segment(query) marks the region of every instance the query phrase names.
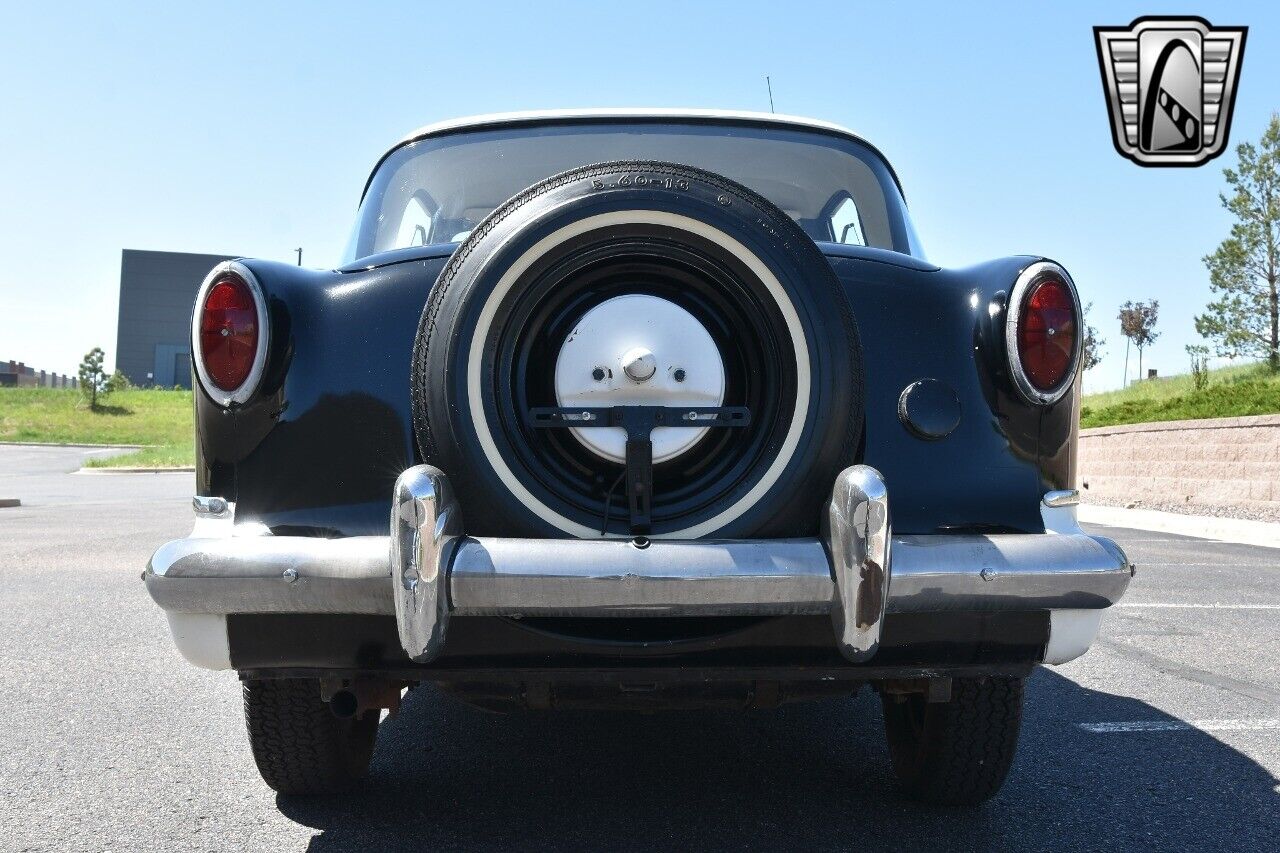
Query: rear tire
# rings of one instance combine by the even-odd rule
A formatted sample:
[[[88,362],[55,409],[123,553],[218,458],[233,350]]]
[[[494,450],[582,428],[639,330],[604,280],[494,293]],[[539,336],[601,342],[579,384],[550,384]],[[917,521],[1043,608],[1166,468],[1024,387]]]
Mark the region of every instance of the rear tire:
[[[980,804],[995,795],[1004,783],[1014,757],[1021,723],[1024,682],[1023,678],[954,679],[951,702],[928,703],[923,695],[881,696],[891,762],[900,784],[911,798],[937,805],[970,806]]]
[[[274,679],[270,680],[248,680],[243,683],[244,708],[250,743],[259,772],[267,785],[281,794],[300,795],[331,794],[349,789],[365,776],[372,756],[380,714],[374,709],[352,719],[339,719],[321,698],[319,681],[314,679]]]

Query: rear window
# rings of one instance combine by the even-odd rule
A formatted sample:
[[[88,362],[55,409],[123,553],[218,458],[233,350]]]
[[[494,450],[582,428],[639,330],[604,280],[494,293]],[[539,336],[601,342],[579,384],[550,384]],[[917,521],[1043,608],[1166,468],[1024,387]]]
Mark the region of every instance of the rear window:
[[[683,163],[721,174],[758,192],[776,204],[816,241],[862,245],[919,255],[902,196],[886,164],[873,149],[847,137],[802,129],[733,123],[611,121],[594,123],[526,124],[454,132],[404,145],[387,156],[375,171],[361,205],[346,256],[348,262],[393,249],[461,241],[492,210],[523,189],[550,176],[578,166],[614,160],[642,159]]]

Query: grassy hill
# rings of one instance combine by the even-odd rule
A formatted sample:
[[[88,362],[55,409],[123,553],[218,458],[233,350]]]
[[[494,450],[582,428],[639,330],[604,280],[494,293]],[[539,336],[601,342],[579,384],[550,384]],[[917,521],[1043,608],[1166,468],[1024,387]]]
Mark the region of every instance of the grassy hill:
[[[78,390],[34,388],[0,388],[0,441],[81,444],[128,444],[147,445],[139,451],[108,459],[91,459],[86,463],[92,467],[144,466],[151,467],[191,466],[194,459],[192,392],[179,390],[131,390],[116,392],[105,397],[97,410],[91,410]]]
[[[1262,363],[1226,367],[1210,371],[1208,387],[1197,391],[1189,374],[1136,382],[1122,390],[1086,395],[1082,401],[1081,424],[1085,428],[1120,424],[1280,413],[1280,374],[1271,373]]]
[[[194,464],[192,395],[190,391],[133,389],[110,394],[97,411],[91,411],[78,390],[0,388],[0,441],[82,444],[144,444],[141,450],[108,459],[90,459],[87,464],[93,467],[143,466],[148,467],[180,467]],[[1280,413],[1280,375],[1269,372],[1264,365],[1243,365],[1213,370],[1207,388],[1196,391],[1189,374],[1133,383],[1126,389],[1084,396],[1081,423],[1084,428],[1132,423]]]

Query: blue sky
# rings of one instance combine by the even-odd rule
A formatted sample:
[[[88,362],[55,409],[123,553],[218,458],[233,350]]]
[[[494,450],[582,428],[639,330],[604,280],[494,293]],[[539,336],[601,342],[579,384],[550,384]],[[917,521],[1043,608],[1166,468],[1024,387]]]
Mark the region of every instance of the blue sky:
[[[1116,387],[1122,379],[1124,347],[1114,318],[1119,302],[1158,297],[1163,335],[1148,351],[1146,364],[1166,373],[1186,371],[1185,344],[1197,342],[1191,320],[1210,297],[1201,258],[1225,236],[1230,223],[1216,199],[1233,152],[1199,169],[1143,169],[1121,158],[1112,147],[1091,31],[1093,25],[1123,25],[1143,14],[1200,14],[1214,23],[1250,26],[1231,143],[1257,138],[1280,101],[1280,12],[1274,4],[1034,3],[976,4],[685,3],[244,4],[27,4],[0,11],[0,358],[71,372],[89,347],[101,344],[113,357],[120,253],[123,247],[234,254],[286,260],[302,245],[305,265],[326,266],[338,260],[367,171],[387,146],[416,126],[458,115],[533,108],[656,105],[768,110],[764,76],[771,75],[777,111],[824,118],[857,129],[887,154],[903,179],[913,216],[931,259],[951,267],[1022,252],[1053,256],[1071,271],[1107,343],[1107,359],[1086,377],[1086,390]]]

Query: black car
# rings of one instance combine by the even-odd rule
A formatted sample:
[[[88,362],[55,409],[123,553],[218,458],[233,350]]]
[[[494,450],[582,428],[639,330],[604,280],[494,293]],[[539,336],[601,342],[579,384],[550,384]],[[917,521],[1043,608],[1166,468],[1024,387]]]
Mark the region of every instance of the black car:
[[[327,792],[349,786],[366,772],[382,710],[396,711],[403,691],[425,681],[482,708],[764,706],[873,688],[882,698],[892,765],[908,793],[932,802],[977,803],[999,790],[1014,755],[1028,671],[1081,656],[1133,573],[1120,548],[1077,527],[1074,484],[1082,321],[1074,282],[1058,263],[1028,255],[947,271],[925,260],[893,168],[871,144],[832,124],[780,116],[692,111],[595,111],[493,116],[433,126],[413,134],[382,156],[365,189],[344,266],[327,272],[250,259],[218,265],[200,288],[191,325],[198,451],[194,533],[157,550],[144,576],[182,654],[198,666],[239,671],[253,753],[266,782],[281,793]]]

